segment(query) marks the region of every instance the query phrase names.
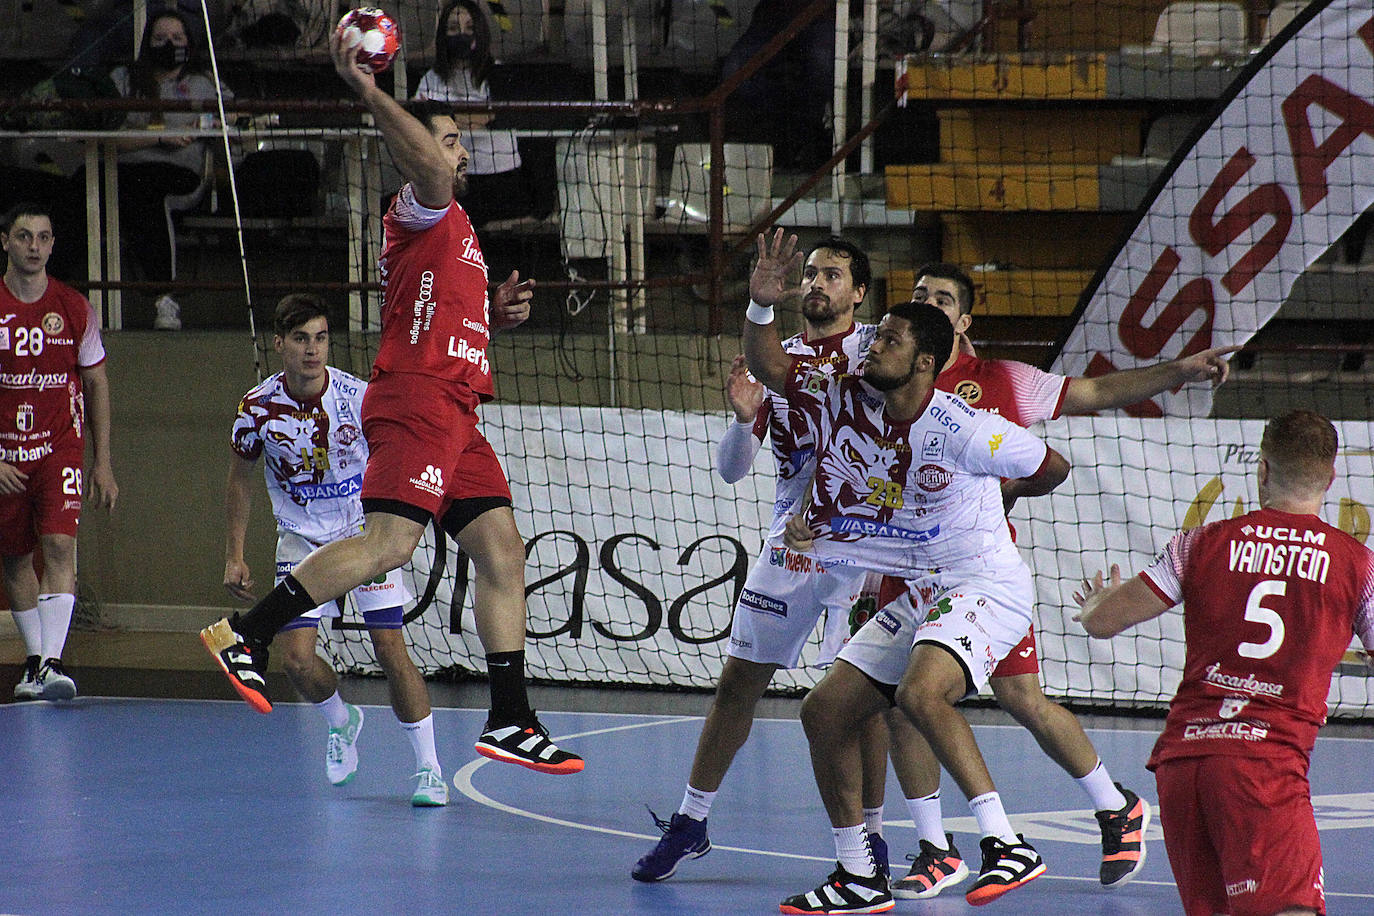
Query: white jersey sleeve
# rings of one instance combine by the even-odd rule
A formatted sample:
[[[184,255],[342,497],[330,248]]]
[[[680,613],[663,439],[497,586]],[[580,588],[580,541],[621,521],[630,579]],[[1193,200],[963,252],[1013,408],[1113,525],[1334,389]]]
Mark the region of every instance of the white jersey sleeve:
[[[392,206],[394,218],[400,227],[411,232],[422,232],[438,224],[444,217],[448,210],[448,206],[437,210],[428,208],[415,199],[413,188],[410,183],[406,183],[399,191]]]
[[[762,444],[761,440],[754,434],[755,420],[742,423],[732,422],[723,435],[717,449],[717,470],[722,479],[732,484],[742,479],[749,471]]]
[[[967,410],[970,417],[970,433],[963,440],[963,449],[959,456],[960,464],[971,473],[995,476],[1008,479],[1028,477],[1036,473],[1044,463],[1048,454],[1048,446],[1042,440],[1001,416],[985,411],[969,410],[960,399],[951,397],[950,402]]]

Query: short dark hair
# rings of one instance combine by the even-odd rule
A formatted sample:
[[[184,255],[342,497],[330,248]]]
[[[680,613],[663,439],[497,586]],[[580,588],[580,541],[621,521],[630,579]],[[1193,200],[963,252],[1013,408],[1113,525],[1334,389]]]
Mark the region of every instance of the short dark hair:
[[[307,293],[290,293],[281,298],[275,309],[273,325],[275,335],[284,338],[293,330],[318,317],[323,317],[328,321],[328,310],[324,303],[318,296]]]
[[[1263,432],[1260,446],[1261,456],[1268,460],[1271,474],[1279,486],[1307,491],[1324,492],[1328,485],[1338,449],[1338,436],[1334,425],[1325,416],[1309,410],[1293,410],[1274,418],[1267,423]]]
[[[851,277],[855,288],[862,286],[866,293],[870,289],[872,276],[869,258],[865,251],[853,242],[837,235],[831,235],[818,241],[806,250],[804,260],[808,260],[815,251],[822,249],[838,252],[850,261]]]
[[[975,289],[972,279],[964,270],[953,264],[945,262],[931,262],[921,266],[916,272],[914,281],[918,283],[924,277],[954,281],[959,289],[958,302],[961,314],[970,314],[974,303]]]
[[[6,211],[0,219],[0,231],[8,234],[17,220],[22,216],[43,216],[48,218],[50,223],[53,222],[51,209],[48,205],[32,201],[20,201]]]
[[[434,129],[433,122],[437,117],[452,117],[453,113],[449,104],[431,100],[411,99],[402,103],[402,107],[419,121],[432,133]]]
[[[905,320],[911,324],[918,353],[926,353],[935,357],[937,375],[954,346],[954,336],[953,327],[946,315],[933,305],[925,302],[908,302],[895,304],[886,313]]]

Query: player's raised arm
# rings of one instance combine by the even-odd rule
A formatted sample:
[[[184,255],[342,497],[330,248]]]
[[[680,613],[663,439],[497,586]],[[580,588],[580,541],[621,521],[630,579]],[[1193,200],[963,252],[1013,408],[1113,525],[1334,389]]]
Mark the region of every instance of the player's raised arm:
[[[1204,350],[1188,356],[1142,368],[1112,372],[1091,378],[1079,377],[1070,379],[1065,391],[1061,414],[1080,414],[1123,407],[1146,400],[1165,391],[1177,389],[1185,384],[1206,381],[1216,387],[1225,381],[1229,373],[1229,362],[1224,358],[1242,348],[1234,346]]]
[[[763,385],[776,392],[783,392],[793,359],[784,350],[774,322],[773,306],[790,294],[800,293],[800,287],[789,288],[788,280],[801,265],[804,256],[797,249],[796,235],[785,236],[780,227],[769,241],[762,232],[757,238],[758,258],[750,278],[750,292],[751,300],[743,333],[744,353],[749,370]]]
[[[725,395],[735,420],[727,428],[717,447],[717,473],[728,483],[735,483],[747,474],[761,445],[761,441],[754,433],[754,426],[765,396],[764,387],[748,374],[742,354],[735,357],[726,380]]]
[[[355,35],[346,36],[336,30],[330,37],[330,49],[336,71],[369,109],[403,178],[412,185],[418,202],[431,209],[445,208],[453,198],[453,168],[441,152],[438,142],[426,125],[410,114],[390,95],[378,87],[374,75],[356,60],[356,49],[362,37]]]
[[[1082,610],[1072,618],[1081,624],[1089,635],[1098,638],[1111,638],[1129,627],[1159,616],[1170,607],[1140,578],[1135,576],[1123,582],[1120,567],[1114,563],[1110,569],[1110,581],[1104,580],[1104,575],[1100,570],[1090,579],[1085,578],[1082,583],[1082,591],[1074,593],[1073,598]]]

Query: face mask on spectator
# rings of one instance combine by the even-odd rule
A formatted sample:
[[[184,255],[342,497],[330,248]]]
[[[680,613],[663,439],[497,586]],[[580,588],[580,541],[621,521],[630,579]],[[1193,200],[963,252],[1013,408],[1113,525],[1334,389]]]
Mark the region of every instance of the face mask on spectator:
[[[145,61],[153,67],[160,70],[172,70],[186,63],[188,56],[188,48],[184,46],[179,46],[169,42],[161,45],[151,45],[145,49],[143,56]]]
[[[446,48],[451,59],[458,60],[468,60],[475,49],[475,40],[474,36],[467,34],[446,35]]]

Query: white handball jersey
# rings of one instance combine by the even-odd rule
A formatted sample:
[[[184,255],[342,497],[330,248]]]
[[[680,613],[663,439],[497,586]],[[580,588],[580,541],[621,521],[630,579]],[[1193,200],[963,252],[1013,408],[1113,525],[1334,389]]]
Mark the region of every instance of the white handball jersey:
[[[795,513],[795,507],[807,491],[814,471],[815,437],[805,412],[789,404],[786,396],[767,390],[755,421],[754,434],[760,441],[768,434],[777,467],[774,512],[768,535],[769,540],[781,539],[788,518]],[[855,323],[847,332],[809,341],[802,333],[782,341],[784,350],[818,371],[829,375],[850,372],[860,364],[875,336],[877,326]]]
[[[804,520],[821,533],[814,543],[817,556],[884,574],[912,578],[955,570],[968,561],[1020,563],[1004,515],[999,479],[1031,476],[1043,466],[1049,452],[1044,442],[999,415],[973,409],[957,396],[933,389],[922,411],[909,423],[897,423],[885,416],[883,395],[854,375],[830,376],[798,361],[786,386],[790,404],[807,412],[817,430],[817,462],[811,502]]]
[[[300,402],[288,393],[283,374],[277,373],[247,393],[239,406],[232,433],[231,447],[240,457],[252,461],[265,456],[264,472],[278,528],[321,544],[358,533],[363,520],[360,493],[368,452],[360,423],[361,406],[366,383],[355,376],[328,366],[329,381],[319,397]]]

